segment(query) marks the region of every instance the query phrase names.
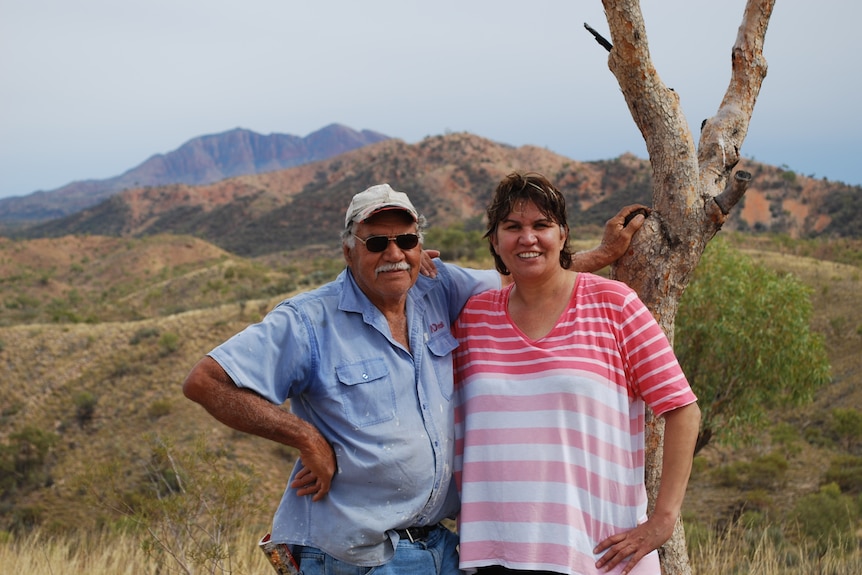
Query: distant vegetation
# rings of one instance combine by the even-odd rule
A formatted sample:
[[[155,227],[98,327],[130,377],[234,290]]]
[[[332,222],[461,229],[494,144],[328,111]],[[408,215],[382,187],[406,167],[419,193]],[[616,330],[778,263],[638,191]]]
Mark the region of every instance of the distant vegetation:
[[[116,565],[118,549],[136,559],[136,572],[165,573],[182,565],[239,573],[268,571],[254,544],[265,531],[296,455],[292,450],[228,430],[182,396],[179,385],[193,363],[215,345],[260,318],[282,298],[332,279],[344,266],[337,244],[274,253],[252,259],[237,257],[190,237],[106,238],[72,236],[55,240],[0,241],[0,360],[5,368],[0,390],[0,563],[18,573],[99,573],[94,562]],[[862,519],[862,371],[861,240],[791,239],[784,236],[723,233],[727,245],[751,258],[740,270],[748,279],[787,278],[804,285],[813,308],[808,323],[822,342],[832,368],[832,379],[820,386],[811,403],[787,411],[757,399],[766,408],[762,429],[748,428],[752,441],[742,442],[740,433],[709,444],[697,457],[684,509],[690,551],[697,574],[740,573],[859,573],[858,533]],[[486,268],[492,265],[478,219],[428,231],[427,242],[449,258]],[[594,246],[597,226],[582,226],[573,230],[577,250]],[[220,536],[171,540],[170,529],[190,529]],[[729,272],[710,277],[713,284],[738,280]],[[124,573],[115,565],[102,573]],[[39,533],[38,550],[30,535]],[[88,549],[86,562],[77,550]]]

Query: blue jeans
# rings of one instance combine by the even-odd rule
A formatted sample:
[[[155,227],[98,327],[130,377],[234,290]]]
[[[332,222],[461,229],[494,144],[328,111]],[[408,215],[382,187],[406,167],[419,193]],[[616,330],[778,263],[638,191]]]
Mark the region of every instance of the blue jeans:
[[[340,561],[313,547],[297,547],[296,554],[300,562],[300,575],[463,575],[458,567],[459,561],[457,550],[458,536],[440,525],[424,539],[413,542],[403,539],[399,541],[394,557],[387,563],[376,567],[358,566]]]

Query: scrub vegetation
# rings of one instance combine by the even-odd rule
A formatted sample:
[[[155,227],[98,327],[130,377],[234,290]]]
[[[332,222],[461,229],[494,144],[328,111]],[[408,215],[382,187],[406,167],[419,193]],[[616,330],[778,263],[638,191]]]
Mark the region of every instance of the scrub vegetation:
[[[258,319],[284,297],[333,278],[343,268],[339,250],[317,248],[250,259],[232,255],[198,239],[172,236],[125,239],[73,236],[52,240],[0,241],[0,264],[7,273],[0,279],[0,363],[5,368],[0,391],[0,563],[11,573],[53,574],[190,573],[264,573],[271,570],[256,545],[267,526],[296,456],[292,450],[226,429],[181,395],[180,384],[193,363],[212,347]],[[791,277],[808,291],[811,333],[821,341],[831,369],[829,379],[816,387],[806,401],[789,406],[765,401],[759,427],[747,425],[728,435],[717,434],[697,455],[683,513],[694,573],[862,573],[859,533],[862,522],[862,380],[861,240],[791,240],[786,237],[727,233],[722,247],[755,267],[750,276]],[[464,263],[490,268],[487,248],[465,249],[462,242],[480,242],[475,224],[429,233],[427,246],[439,245]],[[593,246],[598,236],[576,242],[578,249]],[[573,237],[587,237],[588,229],[573,229]],[[781,342],[768,340],[766,354]]]

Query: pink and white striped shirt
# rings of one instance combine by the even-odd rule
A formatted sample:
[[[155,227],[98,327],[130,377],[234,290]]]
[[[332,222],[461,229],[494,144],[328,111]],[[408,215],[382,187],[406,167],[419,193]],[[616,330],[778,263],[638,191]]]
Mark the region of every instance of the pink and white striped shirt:
[[[644,425],[645,403],[658,415],[697,401],[660,326],[633,291],[625,284],[580,272],[568,306],[550,332],[539,340],[531,340],[512,323],[506,308],[512,286],[479,294],[468,301],[452,331],[461,343],[455,354],[456,446],[455,474],[462,500],[459,521],[461,569],[497,564],[521,570],[546,570],[575,575],[596,573],[594,547],[609,535],[632,528],[646,519],[647,498],[644,483]],[[660,573],[655,551],[640,561],[633,573]]]

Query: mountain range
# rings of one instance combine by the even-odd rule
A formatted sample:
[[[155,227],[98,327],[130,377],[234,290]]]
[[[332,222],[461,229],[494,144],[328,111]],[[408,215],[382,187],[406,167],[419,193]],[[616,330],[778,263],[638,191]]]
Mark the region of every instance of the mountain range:
[[[40,213],[40,221],[13,228],[7,225],[7,235],[26,238],[55,237],[77,234],[136,237],[165,233],[194,235],[237,255],[254,256],[316,244],[331,245],[337,240],[342,214],[352,195],[373,184],[385,182],[408,193],[433,226],[445,226],[479,222],[495,184],[511,170],[539,171],[550,177],[568,198],[570,224],[600,226],[625,203],[651,203],[651,168],[649,162],[628,153],[610,160],[580,162],[534,146],[514,147],[464,132],[427,137],[414,145],[370,131],[359,132],[334,124],[305,138],[278,135],[262,136],[241,129],[199,138],[164,156],[156,156],[115,179],[76,183],[39,196],[42,208],[15,211],[0,199],[0,208],[7,219],[14,212],[19,222]],[[724,229],[780,233],[795,237],[862,237],[862,188],[804,176],[786,169],[743,159],[737,167],[754,175],[742,204],[734,211]],[[146,179],[149,184],[133,186],[133,178]],[[116,191],[121,181],[132,186]],[[99,183],[99,192],[85,191]],[[66,214],[48,219],[49,213]]]
[[[25,196],[0,199],[0,223],[31,223],[65,216],[99,203],[116,193],[128,189],[176,184],[202,185],[241,175],[263,173],[292,167],[332,157],[356,148],[388,139],[385,135],[368,130],[357,131],[339,124],[332,124],[303,137],[284,134],[262,135],[246,129],[238,128],[217,134],[200,136],[188,141],[175,150],[165,154],[155,154],[145,161],[118,176],[106,179],[73,182],[52,191],[41,191]]]

